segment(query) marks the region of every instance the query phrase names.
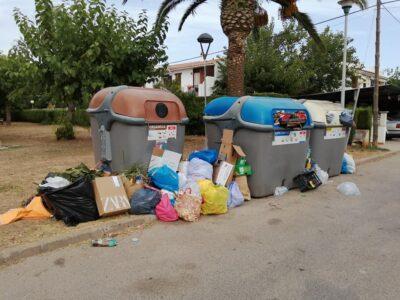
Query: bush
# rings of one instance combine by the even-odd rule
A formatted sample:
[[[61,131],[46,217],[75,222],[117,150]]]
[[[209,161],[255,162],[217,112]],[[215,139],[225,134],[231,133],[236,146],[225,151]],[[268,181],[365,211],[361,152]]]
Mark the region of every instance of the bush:
[[[23,122],[28,122],[46,124],[60,124],[60,120],[65,119],[67,115],[67,111],[64,109],[28,109],[15,112],[13,116],[13,120]],[[74,112],[73,112],[71,121],[73,125],[85,127],[89,127],[90,125],[89,117],[84,109],[78,109]]]
[[[75,139],[74,131],[72,123],[68,120],[65,119],[62,123],[60,127],[58,127],[55,133],[57,138],[57,140],[63,139],[70,140]]]
[[[354,117],[354,120],[356,124],[356,128],[359,129],[367,130],[371,130],[372,124],[372,115],[373,115],[371,107],[360,107],[356,109]],[[353,141],[353,138],[355,133],[355,129],[353,128],[352,127],[350,134],[349,141],[349,145],[351,145]]]

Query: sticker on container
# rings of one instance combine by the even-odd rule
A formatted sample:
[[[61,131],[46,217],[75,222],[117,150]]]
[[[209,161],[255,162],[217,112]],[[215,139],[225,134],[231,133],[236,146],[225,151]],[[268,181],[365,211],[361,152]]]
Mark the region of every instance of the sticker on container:
[[[151,141],[168,140],[166,139],[172,138],[176,139],[177,133],[177,125],[149,125],[148,136],[148,140]]]
[[[275,133],[274,140],[272,143],[273,146],[280,145],[294,144],[298,144],[306,141],[307,136],[307,132],[306,130],[302,130],[300,131],[276,131]]]
[[[325,140],[338,139],[346,137],[346,128],[342,127],[334,127],[332,128],[327,128],[325,133],[324,138]]]

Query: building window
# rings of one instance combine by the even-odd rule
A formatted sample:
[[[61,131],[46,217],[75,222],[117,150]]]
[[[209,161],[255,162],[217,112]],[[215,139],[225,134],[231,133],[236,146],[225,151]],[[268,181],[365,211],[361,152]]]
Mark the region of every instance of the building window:
[[[367,85],[364,81],[363,86],[364,89],[365,87],[366,89]]]

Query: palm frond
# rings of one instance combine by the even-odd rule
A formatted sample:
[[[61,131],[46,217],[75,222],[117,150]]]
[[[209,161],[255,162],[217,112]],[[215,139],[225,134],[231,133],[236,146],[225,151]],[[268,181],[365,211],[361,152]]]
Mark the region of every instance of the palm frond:
[[[364,9],[368,7],[368,1],[366,0],[354,0],[354,3],[362,9]]]
[[[180,31],[182,28],[186,20],[190,15],[194,15],[197,8],[199,6],[207,1],[208,0],[194,0],[192,4],[188,7],[186,11],[183,15],[180,22],[178,29]]]
[[[321,39],[317,31],[316,31],[315,27],[310,18],[307,14],[298,11],[293,14],[293,18],[297,20],[297,21],[308,33],[322,50],[326,49],[325,48]]]
[[[164,0],[161,4],[158,10],[157,16],[155,21],[156,25],[159,25],[164,22],[167,15],[181,3],[186,1],[188,0]]]

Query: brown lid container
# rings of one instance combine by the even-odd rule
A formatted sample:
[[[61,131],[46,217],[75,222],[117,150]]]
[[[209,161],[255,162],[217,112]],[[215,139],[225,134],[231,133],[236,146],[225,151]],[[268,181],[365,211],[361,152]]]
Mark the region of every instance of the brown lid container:
[[[111,109],[116,114],[134,118],[142,118],[151,123],[161,123],[180,122],[188,117],[187,116],[185,109],[180,99],[170,92],[165,90],[135,87],[127,87],[117,92],[117,93],[111,103]],[[94,95],[89,105],[89,109],[95,109],[101,106],[105,98],[114,88],[104,88]]]

